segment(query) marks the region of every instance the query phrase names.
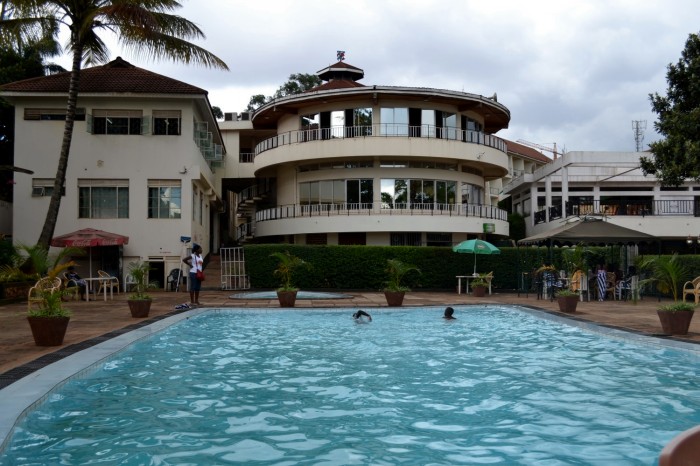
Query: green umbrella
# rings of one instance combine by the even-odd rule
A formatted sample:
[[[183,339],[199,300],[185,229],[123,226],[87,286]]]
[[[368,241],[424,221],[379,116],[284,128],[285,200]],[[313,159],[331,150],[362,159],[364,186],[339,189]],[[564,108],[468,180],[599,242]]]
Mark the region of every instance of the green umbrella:
[[[453,246],[453,251],[460,253],[471,253],[475,254],[474,265],[474,273],[476,276],[476,254],[500,254],[500,250],[495,246],[489,242],[478,239],[470,239]]]

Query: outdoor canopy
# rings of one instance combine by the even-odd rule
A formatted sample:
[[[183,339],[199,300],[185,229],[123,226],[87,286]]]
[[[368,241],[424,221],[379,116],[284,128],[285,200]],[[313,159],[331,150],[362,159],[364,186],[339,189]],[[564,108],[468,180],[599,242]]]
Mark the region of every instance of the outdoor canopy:
[[[655,241],[656,237],[651,235],[614,224],[598,218],[584,218],[579,221],[572,222],[548,231],[519,240],[517,245],[531,245],[547,243],[552,244],[565,244],[574,245],[582,242],[590,245],[595,244],[609,245],[614,244],[634,244],[634,243]]]
[[[474,275],[476,275],[476,254],[500,254],[500,250],[492,244],[486,241],[478,239],[470,239],[453,246],[453,251],[460,253],[471,253],[475,254],[474,261]]]
[[[51,240],[50,245],[56,247],[68,247],[89,248],[89,273],[91,279],[92,277],[92,247],[115,246],[127,244],[130,237],[101,230],[86,228],[70,233],[55,237]]]

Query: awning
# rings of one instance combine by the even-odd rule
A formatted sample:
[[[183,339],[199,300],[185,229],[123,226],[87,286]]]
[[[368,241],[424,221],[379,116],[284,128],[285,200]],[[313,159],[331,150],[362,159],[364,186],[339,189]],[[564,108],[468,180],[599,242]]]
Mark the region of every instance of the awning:
[[[51,246],[58,247],[84,247],[115,246],[128,244],[129,237],[118,234],[95,229],[87,228],[63,235],[55,237],[51,240]]]
[[[522,239],[518,241],[518,245],[549,244],[565,244],[574,245],[579,243],[608,245],[613,244],[634,244],[634,243],[655,241],[657,238],[651,235],[614,224],[598,218],[585,218],[545,232]]]

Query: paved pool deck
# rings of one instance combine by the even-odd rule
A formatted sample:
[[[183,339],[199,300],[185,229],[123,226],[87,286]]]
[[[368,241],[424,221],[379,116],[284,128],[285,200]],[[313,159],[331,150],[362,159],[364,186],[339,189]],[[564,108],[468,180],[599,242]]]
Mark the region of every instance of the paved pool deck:
[[[128,294],[123,293],[115,294],[113,300],[69,301],[65,306],[73,312],[63,346],[57,347],[39,347],[35,345],[26,319],[27,303],[20,303],[0,306],[0,388],[50,363],[117,335],[126,333],[177,312],[175,306],[189,301],[188,292],[152,292],[153,304],[148,318],[131,318],[127,303]],[[533,294],[495,291],[492,295],[481,298],[453,292],[435,292],[413,291],[406,294],[403,307],[446,306],[457,306],[479,304],[510,304],[537,308],[560,315],[661,338],[700,344],[700,317],[693,318],[688,336],[672,337],[663,335],[656,313],[656,307],[671,301],[648,297],[638,301],[580,301],[575,315],[559,313],[556,301],[539,299]],[[342,299],[298,299],[296,308],[340,308],[367,309],[388,307],[382,292],[336,290],[351,297]],[[236,299],[231,297],[244,291],[203,290],[200,297],[201,308],[280,308],[276,299]]]

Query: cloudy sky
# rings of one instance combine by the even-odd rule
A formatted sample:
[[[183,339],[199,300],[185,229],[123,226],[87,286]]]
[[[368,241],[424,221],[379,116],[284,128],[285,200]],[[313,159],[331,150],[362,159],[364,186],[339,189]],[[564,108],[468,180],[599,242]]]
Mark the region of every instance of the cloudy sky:
[[[208,36],[201,44],[229,64],[229,72],[162,62],[157,64],[114,48],[111,56],[121,55],[134,64],[207,89],[211,103],[226,112],[242,111],[253,94],[271,95],[293,73],[313,73],[335,62],[337,49],[346,51],[346,62],[365,70],[364,84],[428,87],[461,91],[489,96],[496,92],[499,101],[511,110],[511,126],[497,135],[512,140],[522,139],[546,146],[556,143],[560,150],[636,150],[632,121],[646,121],[645,143],[659,139],[653,128],[656,115],[650,111],[649,93],[667,93],[666,71],[668,64],[678,62],[689,34],[700,32],[699,12],[696,0],[586,0],[582,1],[462,0],[307,0],[302,2],[285,0],[234,1],[230,0],[181,0],[184,7],[176,12],[196,23]]]

